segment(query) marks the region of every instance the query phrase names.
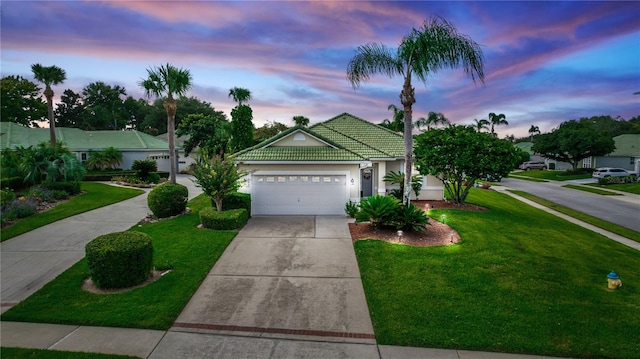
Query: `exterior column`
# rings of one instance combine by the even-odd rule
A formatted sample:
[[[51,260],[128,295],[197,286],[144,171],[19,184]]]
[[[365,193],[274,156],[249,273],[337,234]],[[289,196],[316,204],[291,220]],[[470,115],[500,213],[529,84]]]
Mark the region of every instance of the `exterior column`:
[[[375,185],[377,189],[377,193],[380,195],[385,195],[386,193],[386,184],[383,179],[386,174],[386,162],[382,161],[377,163],[378,167],[377,176],[376,174],[377,180],[375,184]]]

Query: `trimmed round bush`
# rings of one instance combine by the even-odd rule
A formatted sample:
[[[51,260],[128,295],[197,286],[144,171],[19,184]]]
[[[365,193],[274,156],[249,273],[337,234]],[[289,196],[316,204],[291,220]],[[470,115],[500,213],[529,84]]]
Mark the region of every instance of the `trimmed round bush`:
[[[88,243],[85,248],[87,261],[93,282],[98,288],[109,289],[124,288],[136,285],[146,280],[151,274],[153,266],[153,251],[151,237],[145,233],[128,231],[112,233],[100,236]]]
[[[185,211],[188,198],[188,189],[184,186],[176,183],[166,182],[154,188],[148,195],[147,202],[150,209],[157,218],[164,218],[180,214]]]

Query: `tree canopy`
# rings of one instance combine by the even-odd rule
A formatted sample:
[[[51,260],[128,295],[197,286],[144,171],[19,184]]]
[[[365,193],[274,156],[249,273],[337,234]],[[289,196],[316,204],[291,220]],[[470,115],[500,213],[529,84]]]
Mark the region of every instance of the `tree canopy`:
[[[609,132],[599,130],[592,122],[571,120],[566,122],[561,123],[559,127],[549,133],[538,135],[535,142],[532,147],[532,151],[545,157],[559,161],[570,163],[575,171],[578,167],[579,162],[584,159],[593,156],[603,156],[612,152],[615,150],[615,142]]]
[[[416,166],[422,175],[432,175],[443,181],[445,189],[456,204],[463,204],[471,188],[477,179],[498,176],[506,176],[519,163],[521,159],[514,146],[510,142],[495,137],[488,133],[478,132],[471,126],[454,125],[441,129],[433,129],[416,136],[415,156]]]
[[[0,91],[1,95],[0,104],[0,111],[1,113],[0,120],[4,122],[13,122],[25,126],[37,126],[37,122],[44,121],[47,119],[47,105],[40,97],[40,89],[38,85],[20,76],[7,76],[0,79]]]
[[[261,127],[257,128],[254,132],[254,141],[256,144],[261,142],[282,132],[288,129],[286,125],[276,121],[272,122],[268,122]]]
[[[239,104],[231,110],[231,146],[234,151],[239,151],[252,146],[254,142],[254,136],[253,113],[251,107],[243,103],[251,99],[251,92],[247,89],[235,87],[229,91],[229,96],[234,98],[234,100]]]
[[[187,140],[184,142],[183,146],[186,153],[191,153],[194,149],[198,148],[210,156],[218,155],[223,157],[230,145],[230,132],[229,123],[224,113],[220,111],[215,111],[214,115],[194,114],[188,115],[178,126],[176,133],[177,136],[188,136]]]

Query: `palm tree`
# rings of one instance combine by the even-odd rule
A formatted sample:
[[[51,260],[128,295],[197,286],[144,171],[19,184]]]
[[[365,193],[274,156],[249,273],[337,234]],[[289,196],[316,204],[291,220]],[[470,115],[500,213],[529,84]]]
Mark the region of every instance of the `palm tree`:
[[[389,111],[393,111],[393,120],[385,119],[380,125],[395,132],[404,132],[404,115],[403,111],[393,104],[389,104],[387,109]]]
[[[169,146],[170,176],[170,182],[175,183],[177,170],[176,165],[175,140],[175,117],[177,110],[177,104],[174,95],[181,96],[185,94],[192,86],[192,77],[189,70],[175,67],[168,63],[159,67],[147,69],[148,78],[141,81],[139,85],[144,88],[146,97],[156,96],[154,97],[162,97],[166,92],[166,98],[163,103],[163,105],[167,113],[167,130]]]
[[[538,126],[532,125],[531,124],[530,130],[529,128],[528,132],[530,135],[530,141],[533,142],[533,137],[535,134],[539,134],[541,133]]]
[[[477,132],[482,132],[483,129],[488,129],[488,125],[491,123],[488,120],[484,119],[479,119],[481,120],[475,119],[474,118],[474,123],[473,127],[475,128]]]
[[[44,84],[45,86],[44,94],[47,100],[48,116],[50,135],[50,142],[52,148],[56,146],[55,124],[52,99],[54,95],[54,91],[52,90],[51,85],[56,85],[60,84],[66,80],[66,71],[56,66],[50,66],[46,67],[39,64],[32,64],[31,69],[34,75],[35,80]]]
[[[429,112],[429,113],[426,119],[421,117],[416,121],[416,125],[419,129],[423,126],[425,126],[427,131],[434,127],[435,127],[441,124],[446,126],[450,124],[449,120],[441,113]]]
[[[300,116],[293,116],[293,118],[292,118],[296,126],[300,126],[304,127],[308,126],[309,122],[309,120],[307,117],[298,115]]]
[[[496,114],[492,112],[488,114],[489,119],[489,123],[491,124],[490,132],[492,136],[496,136],[495,131],[495,126],[506,125],[504,126],[509,125],[508,121],[506,120],[506,116],[503,114]]]
[[[369,43],[358,47],[355,55],[350,61],[347,68],[347,78],[354,88],[358,88],[361,82],[367,82],[374,74],[381,74],[391,77],[398,75],[402,76],[404,80],[400,98],[404,113],[405,167],[405,173],[412,173],[413,161],[412,114],[412,105],[416,102],[412,82],[413,75],[426,84],[427,76],[442,69],[463,67],[466,74],[470,75],[474,83],[477,78],[484,83],[484,64],[482,51],[479,45],[467,36],[459,33],[452,23],[440,17],[432,17],[418,29],[414,29],[403,38],[398,48],[394,49],[389,48],[383,44],[375,43]],[[409,204],[411,185],[411,176],[405,176],[405,191],[402,203]]]
[[[235,87],[231,89],[230,89],[228,97],[233,97],[234,101],[238,103],[238,106],[242,106],[243,102],[247,102],[252,98],[250,90],[243,88]]]

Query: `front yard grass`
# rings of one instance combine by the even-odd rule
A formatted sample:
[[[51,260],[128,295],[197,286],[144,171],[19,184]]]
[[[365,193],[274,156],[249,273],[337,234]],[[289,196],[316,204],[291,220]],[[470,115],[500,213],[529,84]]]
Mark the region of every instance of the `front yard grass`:
[[[145,192],[139,189],[118,187],[100,183],[92,182],[81,182],[81,190],[87,192],[76,196],[67,201],[45,212],[36,214],[23,219],[8,227],[3,229],[0,234],[0,240],[1,242],[32,230],[65,218],[128,199],[140,195]]]
[[[131,356],[106,354],[79,352],[35,349],[16,348],[10,347],[2,347],[0,353],[1,353],[0,358],[13,359],[133,359],[139,357]]]
[[[580,174],[568,175],[565,171],[547,170],[531,170],[529,171],[511,172],[510,177],[513,175],[547,180],[563,181],[581,179],[586,179],[591,178],[591,174]]]
[[[619,184],[601,185],[597,183],[589,184],[589,186],[592,186],[600,188],[606,188],[640,195],[640,181],[635,183]]]
[[[538,209],[526,205],[506,195],[492,191],[472,190],[468,202],[490,208],[489,212],[473,212],[457,210],[432,210],[431,216],[437,218],[446,213],[448,222],[463,238],[458,245],[434,247],[413,247],[374,240],[356,241],[355,248],[378,344],[447,348],[571,357],[612,358],[638,358],[640,351],[640,285],[638,281],[640,253],[611,240]],[[606,275],[613,269],[622,277],[624,284],[618,291],[608,292]]]
[[[201,195],[188,202],[192,212],[172,219],[133,227],[131,230],[147,233],[152,237],[154,250],[154,265],[158,270],[171,269],[171,271],[159,280],[144,287],[118,294],[92,294],[81,289],[81,283],[90,276],[85,258],[81,260],[40,290],[3,314],[0,318],[7,321],[19,321],[101,326],[144,328],[165,330],[169,328],[219,257],[238,231],[217,231],[198,229],[199,220],[198,211],[205,206],[210,206],[210,201],[205,195]]]

